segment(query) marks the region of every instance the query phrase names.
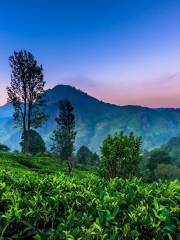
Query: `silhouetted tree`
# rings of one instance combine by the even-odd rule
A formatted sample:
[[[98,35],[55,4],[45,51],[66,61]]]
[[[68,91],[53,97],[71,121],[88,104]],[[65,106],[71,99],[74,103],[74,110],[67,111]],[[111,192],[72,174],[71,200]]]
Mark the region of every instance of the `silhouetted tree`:
[[[29,153],[34,154],[40,153],[44,153],[46,151],[45,144],[40,134],[34,130],[30,129],[29,132]],[[23,133],[21,138],[21,142],[20,145],[22,146],[22,150],[24,153],[24,142],[25,134]]]
[[[24,134],[24,152],[27,153],[29,152],[29,131],[32,127],[36,128],[41,126],[44,121],[47,120],[47,116],[39,109],[46,104],[42,97],[44,94],[44,88],[45,82],[43,79],[43,71],[42,66],[37,64],[37,62],[31,52],[25,51],[18,51],[13,54],[9,59],[10,66],[12,70],[10,86],[7,87],[8,101],[13,104],[15,110],[13,115],[15,121],[21,128]]]
[[[53,131],[53,136],[52,138],[53,142],[52,151],[59,155],[60,159],[65,160],[67,161],[69,174],[71,174],[71,173],[73,166],[72,154],[74,149],[74,143],[76,134],[75,127],[75,120],[74,109],[70,102],[68,100],[64,100],[59,102],[59,115],[55,120],[57,124],[57,128]]]

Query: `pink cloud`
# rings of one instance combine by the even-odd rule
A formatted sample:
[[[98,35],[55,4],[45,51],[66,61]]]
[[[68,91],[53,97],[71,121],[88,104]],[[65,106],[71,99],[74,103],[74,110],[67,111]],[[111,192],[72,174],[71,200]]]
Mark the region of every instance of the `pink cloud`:
[[[120,105],[140,105],[152,107],[180,107],[180,73],[171,74],[159,77],[150,81],[146,81],[134,84],[132,83],[128,86],[118,86],[116,87],[110,86],[106,89],[95,89],[95,96],[103,96],[103,100]]]
[[[180,73],[176,73],[172,74],[168,74],[164,75],[150,81],[148,80],[134,83],[126,84],[111,85],[111,82],[107,83],[108,82],[104,82],[99,83],[92,78],[85,76],[80,75],[73,77],[65,77],[61,79],[58,83],[69,84],[74,86],[101,100],[119,105],[139,105],[153,107],[180,107]],[[0,104],[5,104],[7,97],[5,88],[1,88],[0,100]]]

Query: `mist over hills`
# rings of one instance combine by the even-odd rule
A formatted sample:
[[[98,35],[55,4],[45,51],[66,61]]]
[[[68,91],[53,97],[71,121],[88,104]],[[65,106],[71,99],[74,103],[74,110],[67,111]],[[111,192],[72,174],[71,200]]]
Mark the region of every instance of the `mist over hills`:
[[[44,110],[49,116],[48,121],[38,130],[42,135],[48,147],[50,144],[50,137],[52,132],[56,125],[54,120],[58,113],[58,100],[67,99],[71,101],[75,109],[77,134],[76,141],[76,149],[82,145],[87,145],[92,151],[98,151],[103,140],[107,134],[122,131],[128,133],[133,130],[137,136],[142,136],[144,148],[153,148],[165,143],[172,137],[180,133],[180,109],[166,108],[161,108],[155,109],[138,106],[118,106],[100,101],[95,98],[90,96],[82,91],[67,85],[58,85],[53,88],[46,91],[47,106]],[[6,144],[11,147],[12,150],[19,149],[20,133],[19,129],[14,126],[12,115],[13,113],[13,107],[8,103],[0,107],[0,142]]]

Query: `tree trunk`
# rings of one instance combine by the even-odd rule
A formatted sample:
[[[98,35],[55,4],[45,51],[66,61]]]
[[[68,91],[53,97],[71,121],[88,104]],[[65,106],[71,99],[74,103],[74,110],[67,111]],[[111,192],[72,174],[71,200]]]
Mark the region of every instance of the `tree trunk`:
[[[23,86],[24,92],[24,108],[23,123],[24,139],[24,152],[26,155],[29,151],[29,148],[27,140],[27,135],[28,137],[27,132],[27,120],[26,122],[27,118],[27,96],[26,87],[25,80],[23,80],[24,88]]]
[[[68,166],[68,171],[69,175],[71,175],[73,166],[73,162],[72,157],[71,155],[69,158],[68,156],[68,162],[67,160]]]
[[[26,122],[26,115],[25,117],[26,111],[26,107],[25,107],[23,119],[23,127],[24,141],[24,149],[23,147],[24,154],[28,153],[27,138]]]
[[[29,153],[30,138],[30,132],[31,122],[30,124],[31,116],[31,109],[32,105],[30,104],[29,103],[28,110],[27,125],[27,140],[26,138],[27,142],[27,153]]]
[[[24,143],[22,144],[24,144],[23,148],[23,152],[26,154],[28,152],[27,141],[27,133],[25,124],[25,120],[22,121],[24,121],[23,124],[23,129],[24,139]]]

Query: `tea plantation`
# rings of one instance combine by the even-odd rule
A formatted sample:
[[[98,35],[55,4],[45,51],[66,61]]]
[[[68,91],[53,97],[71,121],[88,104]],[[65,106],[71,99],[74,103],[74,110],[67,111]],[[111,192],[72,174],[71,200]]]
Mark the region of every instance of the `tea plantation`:
[[[146,239],[180,239],[180,184],[178,181],[164,182],[144,183],[141,179],[136,178],[129,180],[117,179],[105,180],[85,169],[76,168],[72,177],[67,176],[63,173],[64,167],[61,163],[48,157],[37,157],[26,159],[22,155],[18,154],[6,153],[8,154],[0,154],[0,239],[52,239],[73,239],[96,240],[109,239],[113,240],[124,239],[137,239],[141,240]]]

